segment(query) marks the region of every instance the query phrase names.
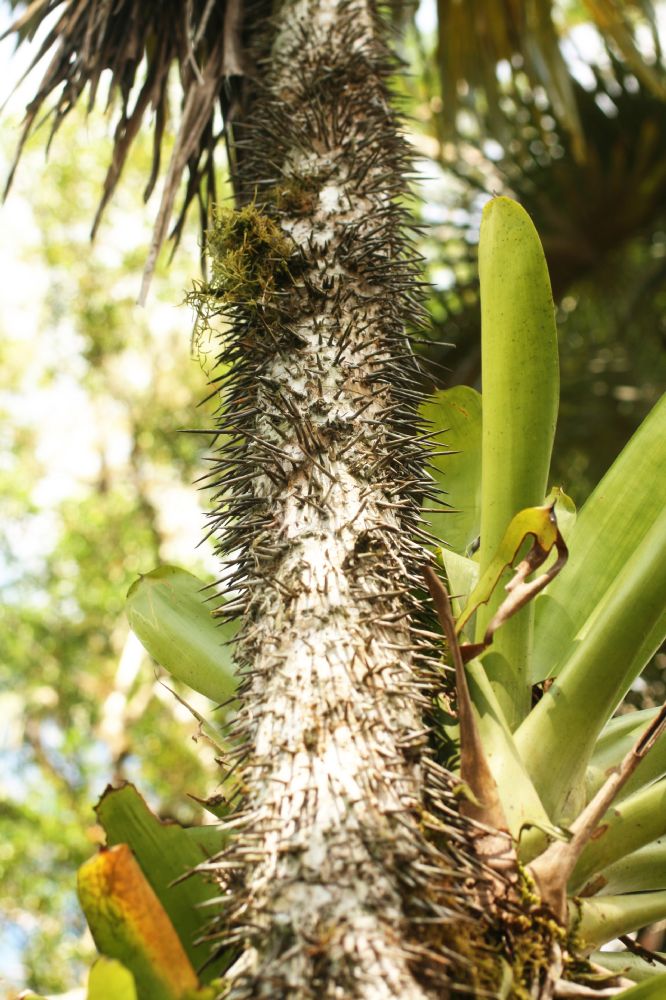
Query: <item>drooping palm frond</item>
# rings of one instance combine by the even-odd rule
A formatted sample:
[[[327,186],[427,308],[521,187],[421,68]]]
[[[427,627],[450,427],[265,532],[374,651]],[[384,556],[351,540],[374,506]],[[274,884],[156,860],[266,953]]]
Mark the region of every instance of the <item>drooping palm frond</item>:
[[[214,153],[224,133],[219,116],[230,121],[238,109],[242,78],[248,73],[243,36],[246,26],[244,0],[163,0],[158,6],[137,0],[33,0],[4,34],[15,34],[19,41],[32,41],[37,48],[30,70],[45,57],[50,57],[33,99],[28,106],[16,155],[7,184],[8,191],[24,144],[42,116],[51,120],[50,139],[87,90],[87,106],[92,109],[108,80],[108,105],[117,109],[114,133],[114,148],[93,227],[93,234],[117,185],[133,141],[146,120],[152,119],[153,159],[144,194],[147,200],[158,178],[166,128],[170,118],[170,76],[176,71],[182,94],[182,103],[145,274],[149,277],[171,221],[181,180],[185,178],[184,195],[172,230],[177,240],[190,205],[198,201],[203,229],[208,225],[210,203],[215,197]],[[262,4],[253,0],[252,21],[261,16]]]
[[[496,136],[502,125],[500,106],[503,89],[497,74],[497,64],[504,62],[506,71],[525,75],[531,87],[543,87],[556,119],[569,134],[572,153],[580,160],[585,156],[585,134],[574,81],[561,49],[561,39],[555,19],[555,0],[438,0],[438,46],[437,59],[442,88],[444,124],[449,137],[454,133],[457,112],[464,106],[465,95],[471,90],[484,97],[487,104],[492,134]],[[655,12],[650,0],[582,0],[585,10],[614,54],[622,59],[644,86],[662,98],[666,98],[666,73],[662,67]],[[639,24],[650,27],[658,60],[652,66],[636,43],[636,32]]]
[[[233,144],[233,121],[242,114],[253,69],[247,50],[272,10],[271,0],[162,0],[158,5],[137,0],[31,0],[1,37],[15,35],[19,43],[31,43],[35,51],[28,73],[43,59],[50,59],[28,107],[4,193],[8,193],[26,140],[44,119],[50,120],[49,143],[68,113],[84,98],[90,111],[100,97],[115,114],[113,152],[91,231],[94,236],[106,207],[118,184],[129,152],[140,128],[153,128],[153,160],[144,193],[146,201],[156,186],[169,123],[175,133],[144,276],[142,299],[170,225],[177,244],[190,206],[198,204],[202,235],[207,231],[216,194],[215,152],[221,140],[226,140],[230,178],[239,198],[242,150]],[[386,16],[398,27],[413,16],[417,0],[386,0]],[[170,97],[181,92],[180,113],[170,107]],[[184,191],[176,212],[176,201],[182,183]],[[12,9],[22,6],[20,0],[9,0]],[[170,85],[174,72],[179,86]]]

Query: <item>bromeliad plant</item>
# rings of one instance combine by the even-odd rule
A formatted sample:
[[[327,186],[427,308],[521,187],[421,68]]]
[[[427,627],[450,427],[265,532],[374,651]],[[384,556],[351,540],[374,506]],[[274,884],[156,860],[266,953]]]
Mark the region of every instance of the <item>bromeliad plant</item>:
[[[480,243],[483,397],[467,386],[436,393],[422,413],[456,453],[434,459],[435,476],[448,495],[449,509],[425,514],[440,543],[434,553],[446,586],[431,565],[424,572],[447,642],[444,657],[455,673],[455,691],[445,679],[433,716],[433,736],[441,764],[450,769],[459,758],[459,794],[486,877],[474,889],[482,914],[476,923],[446,924],[429,946],[468,958],[457,975],[464,993],[496,997],[625,996],[640,1000],[666,995],[661,967],[632,952],[600,952],[602,944],[666,916],[666,713],[663,708],[615,716],[625,694],[666,634],[666,513],[656,481],[666,464],[666,399],[656,407],[578,514],[564,491],[548,481],[558,402],[557,338],[548,275],[538,236],[528,216],[515,202],[498,197],[485,208]],[[216,886],[183,876],[221,848],[219,829],[187,830],[158,823],[132,788],[107,792],[97,809],[110,846],[80,871],[80,897],[103,959],[91,976],[88,1000],[205,997],[223,992],[224,958],[213,968],[205,966],[207,905],[216,903]],[[130,624],[151,654],[173,676],[221,704],[234,697],[233,625],[215,626],[198,580],[173,567],[161,567],[133,585],[126,602]],[[220,795],[208,805],[217,816],[225,816],[225,801]],[[201,718],[207,737],[224,743],[218,730]]]
[[[464,386],[436,394],[426,414],[458,452],[436,471],[454,511],[432,517],[433,531],[450,542],[438,550],[458,618],[454,626],[446,594],[432,571],[428,575],[456,669],[461,773],[471,800],[469,814],[511,837],[498,854],[497,840],[480,844],[492,868],[512,871],[515,886],[533,891],[535,905],[554,916],[552,943],[568,976],[582,970],[570,961],[587,956],[602,966],[607,955],[595,953],[604,943],[666,916],[664,884],[666,817],[666,712],[663,708],[614,717],[622,699],[666,635],[666,512],[658,478],[666,463],[666,399],[662,399],[579,512],[557,486],[546,497],[558,399],[557,339],[548,275],[539,239],[527,214],[515,202],[499,197],[485,207],[480,242],[483,396]],[[544,960],[543,975],[556,979],[553,949]],[[535,996],[558,995],[557,981],[549,989],[544,977]],[[624,988],[618,981],[605,984],[611,991]],[[666,978],[656,988],[666,991]]]

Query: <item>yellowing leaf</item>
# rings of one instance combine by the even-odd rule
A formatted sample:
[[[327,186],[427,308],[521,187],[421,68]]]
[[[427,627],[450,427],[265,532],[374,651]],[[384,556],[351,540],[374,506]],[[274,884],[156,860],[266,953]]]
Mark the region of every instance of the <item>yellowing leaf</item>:
[[[479,606],[488,602],[506,569],[511,567],[527,539],[532,538],[533,544],[516,569],[514,576],[505,587],[508,594],[487,626],[482,642],[462,648],[464,658],[468,659],[479,654],[492,640],[494,632],[544,587],[559,571],[564,564],[568,555],[566,546],[558,528],[554,502],[543,506],[528,508],[519,512],[511,521],[498,549],[481,578],[470,595],[468,602],[456,625],[456,633],[459,634]],[[537,578],[528,582],[528,577],[542,565],[553,548],[557,549],[558,557],[555,563]]]
[[[110,849],[101,851],[82,866],[78,874],[78,892],[80,901],[99,951],[110,958],[118,959],[133,974],[140,1000],[178,1000],[198,987],[197,978],[170,920],[127,845],[120,844]]]
[[[95,809],[98,820],[106,833],[107,846],[127,843],[143,873],[158,897],[183,945],[193,967],[200,968],[211,955],[207,944],[193,944],[201,936],[210,918],[203,904],[217,892],[215,886],[199,874],[190,878],[182,878],[200,863],[218,852],[224,844],[224,834],[214,825],[185,829],[175,822],[163,822],[154,815],[134,786],[127,784],[121,787],[107,788]],[[206,982],[220,972],[220,964],[211,964],[202,971],[201,978]]]

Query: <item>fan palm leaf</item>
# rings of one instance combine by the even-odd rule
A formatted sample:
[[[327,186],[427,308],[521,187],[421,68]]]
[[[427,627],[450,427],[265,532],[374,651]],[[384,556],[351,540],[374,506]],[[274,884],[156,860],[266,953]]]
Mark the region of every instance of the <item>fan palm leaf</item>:
[[[464,104],[464,96],[471,91],[485,99],[496,133],[503,89],[497,74],[497,65],[502,61],[510,72],[524,74],[532,88],[542,87],[560,125],[569,135],[573,154],[580,160],[585,158],[586,134],[571,69],[563,55],[553,0],[466,0],[438,0],[438,37],[437,60],[441,81],[446,133],[450,136],[455,133],[456,114]],[[644,85],[662,99],[666,96],[666,76],[659,60],[652,66],[636,43],[636,35],[639,24],[651,30],[658,57],[660,53],[654,8],[650,2],[624,2],[620,0],[583,0],[585,11],[615,55],[621,58]]]
[[[457,143],[440,144],[440,163],[453,181],[442,206],[448,220],[433,231],[440,249],[432,257],[437,264],[442,260],[442,245],[454,279],[452,285],[437,294],[440,323],[436,340],[455,341],[458,346],[477,339],[476,239],[474,235],[482,202],[493,193],[507,192],[521,202],[536,221],[547,257],[555,299],[559,302],[574,283],[589,278],[598,285],[611,276],[614,285],[618,278],[607,263],[636,237],[651,241],[653,233],[662,229],[666,211],[666,104],[615,59],[611,75],[595,69],[594,86],[588,89],[575,82],[574,91],[586,142],[586,159],[575,160],[572,137],[554,120],[553,110],[519,79],[506,84],[497,108],[502,134],[511,136],[506,145],[487,146],[486,138],[498,134],[489,111],[471,101],[466,107],[473,117],[475,134]],[[646,268],[644,278],[654,292],[655,267]]]

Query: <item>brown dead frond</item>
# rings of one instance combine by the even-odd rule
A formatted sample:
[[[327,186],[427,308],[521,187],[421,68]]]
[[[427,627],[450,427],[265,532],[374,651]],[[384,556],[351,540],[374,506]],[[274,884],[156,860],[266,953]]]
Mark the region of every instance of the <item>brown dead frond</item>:
[[[165,179],[142,289],[143,298],[159,251],[173,219],[176,196],[184,178],[184,193],[171,232],[177,244],[187,212],[194,201],[199,205],[202,229],[208,225],[210,204],[215,200],[214,150],[224,133],[219,120],[232,117],[241,79],[247,71],[242,38],[245,0],[162,0],[157,4],[136,0],[33,0],[4,34],[17,36],[20,42],[40,38],[29,72],[46,56],[46,68],[27,111],[5,193],[9,190],[25,141],[41,121],[50,121],[49,143],[64,119],[85,94],[89,111],[108,85],[107,107],[115,110],[114,148],[92,230],[93,236],[122,173],[130,148],[144,122],[151,118],[153,137],[153,159],[143,198],[148,199],[157,181],[167,125],[173,115],[169,103],[172,73],[177,74],[182,100],[175,141]]]

